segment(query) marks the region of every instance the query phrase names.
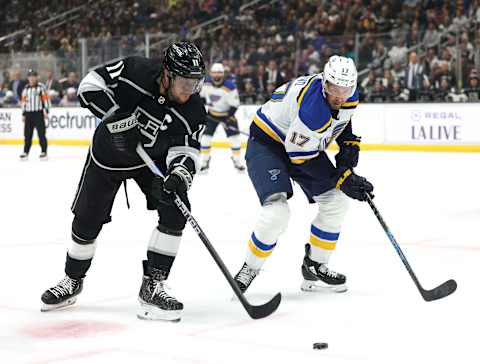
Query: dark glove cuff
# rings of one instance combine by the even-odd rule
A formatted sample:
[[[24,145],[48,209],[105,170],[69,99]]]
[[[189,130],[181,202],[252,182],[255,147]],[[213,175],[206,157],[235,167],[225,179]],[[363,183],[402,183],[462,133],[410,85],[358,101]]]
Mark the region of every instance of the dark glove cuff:
[[[342,185],[349,176],[353,173],[351,169],[347,168],[346,169],[342,169],[338,171],[337,177],[336,188],[339,189],[340,189]]]

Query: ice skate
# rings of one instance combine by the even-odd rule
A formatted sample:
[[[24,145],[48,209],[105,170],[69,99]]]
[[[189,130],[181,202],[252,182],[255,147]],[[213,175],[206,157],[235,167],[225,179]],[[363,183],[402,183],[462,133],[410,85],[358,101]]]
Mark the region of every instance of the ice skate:
[[[77,296],[81,293],[83,286],[83,279],[75,279],[65,276],[57,285],[49,289],[42,294],[41,299],[43,303],[41,310],[43,312],[54,310],[68,306],[72,305],[77,301]]]
[[[210,157],[205,157],[203,161],[199,172],[204,174],[208,173],[208,169],[209,171],[211,157],[209,156]]]
[[[48,156],[47,153],[42,152],[39,157],[40,160],[42,161],[46,161],[48,160]]]
[[[305,257],[301,269],[304,280],[301,286],[301,291],[320,291],[331,290],[339,293],[347,291],[346,278],[343,274],[338,273],[328,268],[326,264],[316,262],[310,259],[310,245],[306,243],[305,250]]]
[[[254,278],[258,275],[259,271],[251,268],[246,264],[248,263],[244,263],[240,271],[235,275],[234,279],[237,285],[240,289],[243,294],[248,288],[252,282]]]
[[[137,312],[137,317],[141,319],[150,320],[180,321],[183,308],[183,304],[167,293],[165,289],[165,284],[167,273],[162,270],[147,266],[146,262],[144,262],[144,274],[139,294],[139,300],[140,306]]]
[[[241,172],[245,171],[245,167],[240,158],[232,156],[231,158],[235,169],[239,172]]]
[[[20,160],[23,161],[27,161],[28,159],[28,153],[25,153],[25,152],[20,155]]]

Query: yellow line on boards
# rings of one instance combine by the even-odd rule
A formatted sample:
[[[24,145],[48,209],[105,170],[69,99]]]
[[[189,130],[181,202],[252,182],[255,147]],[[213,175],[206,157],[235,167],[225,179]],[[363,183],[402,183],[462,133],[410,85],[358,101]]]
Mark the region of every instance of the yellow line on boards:
[[[361,151],[401,151],[424,152],[455,152],[476,153],[480,153],[480,144],[464,145],[425,145],[403,144],[365,144],[361,143]],[[60,139],[52,139],[47,142],[51,145],[74,146],[86,146],[90,145],[90,140]],[[23,139],[0,139],[0,145],[23,145]],[[212,148],[230,148],[230,143],[227,141],[212,141]],[[333,151],[338,150],[338,146],[334,144],[328,147],[328,149]],[[34,139],[32,143],[38,145],[38,140]],[[242,148],[246,148],[246,142],[242,142]]]

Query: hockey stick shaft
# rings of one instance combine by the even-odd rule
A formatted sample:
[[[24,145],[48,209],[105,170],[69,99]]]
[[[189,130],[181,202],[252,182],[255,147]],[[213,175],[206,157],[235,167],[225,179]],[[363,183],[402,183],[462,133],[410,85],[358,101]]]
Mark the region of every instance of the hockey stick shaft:
[[[372,196],[369,192],[367,195],[367,201],[378,220],[385,232],[387,236],[397,252],[401,259],[404,265],[422,296],[426,301],[431,301],[443,298],[451,294],[455,291],[457,287],[457,283],[453,280],[449,280],[443,283],[439,286],[431,290],[425,290],[421,285],[406,257],[400,247],[395,238],[388,227],[382,216],[372,200]]]
[[[275,311],[280,303],[281,297],[279,293],[271,300],[264,305],[256,306],[251,305],[246,299],[235,282],[228,269],[199,225],[192,215],[187,207],[177,194],[175,195],[174,202],[177,207],[190,224],[199,237],[222,272],[241,303],[248,313],[253,319],[257,319],[265,317],[269,315]],[[157,176],[164,178],[163,174],[139,143],[136,150],[141,159],[145,162],[150,170]]]
[[[230,125],[226,122],[218,120],[209,115],[208,114],[207,118],[212,121],[222,125],[225,128],[238,133],[244,135],[248,137],[250,136],[249,133],[243,131],[235,127]]]
[[[397,252],[410,275],[418,289],[421,290],[423,289],[420,284],[416,276],[407,259],[393,235],[387,225],[379,211],[375,205],[370,194],[367,194],[367,201],[378,220],[385,232],[387,236]]]

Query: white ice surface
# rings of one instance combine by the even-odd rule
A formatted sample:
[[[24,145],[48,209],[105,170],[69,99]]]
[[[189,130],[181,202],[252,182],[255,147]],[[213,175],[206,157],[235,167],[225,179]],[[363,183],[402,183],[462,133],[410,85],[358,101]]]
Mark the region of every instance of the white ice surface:
[[[19,162],[19,146],[1,146],[0,156],[0,364],[127,363],[193,363],[198,364],[255,363],[480,363],[478,342],[480,295],[479,291],[480,251],[478,228],[480,224],[480,154],[364,152],[357,172],[366,176],[375,184],[376,203],[425,288],[429,289],[452,277],[458,281],[458,290],[452,296],[436,302],[424,302],[383,231],[366,203],[352,202],[331,267],[347,275],[349,291],[345,294],[300,292],[300,265],[315,209],[297,188],[290,202],[292,217],[287,233],[282,237],[260,276],[252,285],[247,299],[260,304],[280,290],[283,299],[278,311],[268,318],[256,321],[250,319],[237,301],[231,301],[232,291],[195,233],[187,227],[169,282],[173,294],[186,305],[181,323],[147,322],[136,319],[136,300],[141,278],[141,260],[145,257],[147,241],[156,222],[156,214],[146,211],[143,196],[133,181],[129,185],[131,209],[127,211],[123,189],[119,191],[113,210],[113,221],[105,226],[98,240],[97,253],[77,304],[63,311],[40,313],[40,294],[62,278],[72,216],[69,210],[83,166],[87,148],[51,147],[49,162],[38,161],[38,147],[34,145],[29,162]],[[246,174],[240,175],[233,170],[228,151],[214,150],[209,175],[197,177],[191,195],[194,215],[233,274],[242,266],[249,236],[259,210],[259,204]],[[312,350],[313,342],[327,342],[330,348],[322,351]]]

